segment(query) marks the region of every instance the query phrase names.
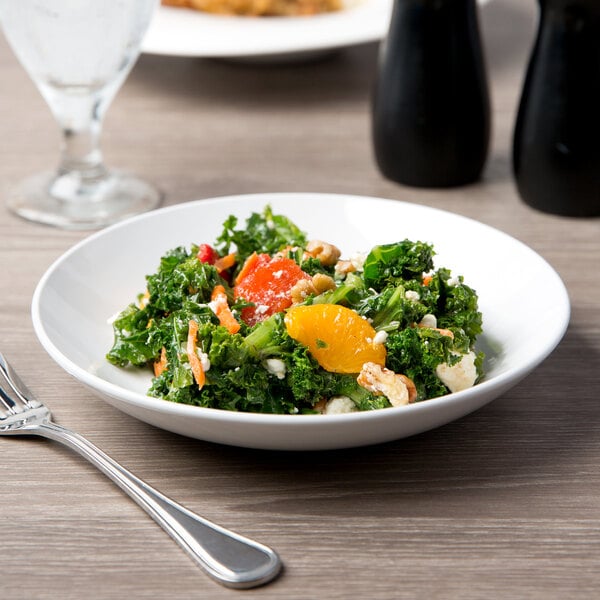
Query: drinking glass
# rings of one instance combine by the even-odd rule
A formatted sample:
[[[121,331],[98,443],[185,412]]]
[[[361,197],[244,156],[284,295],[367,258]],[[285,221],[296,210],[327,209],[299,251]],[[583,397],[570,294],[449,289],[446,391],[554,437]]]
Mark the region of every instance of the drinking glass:
[[[71,229],[95,229],[155,207],[161,201],[161,194],[150,184],[129,174],[110,171],[104,166],[99,141],[104,114],[138,57],[142,40],[157,5],[157,0],[0,0],[0,22],[8,42],[49,106],[62,131],[62,143],[60,163],[57,170],[32,176],[25,180],[8,196],[7,203],[10,209],[28,220]]]

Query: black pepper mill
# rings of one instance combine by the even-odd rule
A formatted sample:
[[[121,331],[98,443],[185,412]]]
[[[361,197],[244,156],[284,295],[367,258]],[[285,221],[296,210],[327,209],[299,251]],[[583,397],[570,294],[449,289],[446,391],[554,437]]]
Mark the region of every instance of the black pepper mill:
[[[479,178],[487,156],[490,131],[490,109],[486,74],[478,22],[476,0],[395,0],[389,31],[380,51],[378,76],[374,90],[372,132],[376,160],[383,175],[399,183],[422,187],[447,187],[471,183]]]
[[[515,128],[513,152],[513,167],[519,194],[528,205],[546,212],[571,216],[587,216],[600,215],[600,0],[539,0],[541,10],[537,37],[530,60],[524,85]]]

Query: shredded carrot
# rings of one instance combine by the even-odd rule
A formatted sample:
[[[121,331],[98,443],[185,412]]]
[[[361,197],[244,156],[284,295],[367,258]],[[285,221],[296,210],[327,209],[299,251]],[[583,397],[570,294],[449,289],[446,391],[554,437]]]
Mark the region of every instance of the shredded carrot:
[[[422,282],[424,286],[429,286],[432,281],[433,277],[431,276],[424,276],[423,278],[423,282]]]
[[[228,301],[225,289],[222,285],[217,285],[213,290],[211,297],[213,309],[221,324],[223,326],[232,334],[237,333],[240,329],[240,323],[235,318],[228,304]]]
[[[258,261],[258,254],[255,252],[247,258],[242,268],[235,279],[235,283],[237,284],[243,280],[255,267]]]
[[[227,255],[216,259],[214,265],[218,272],[221,273],[226,270],[234,266],[236,262],[236,253],[231,253]]]
[[[160,376],[167,368],[167,363],[166,350],[164,346],[161,350],[160,359],[154,363],[153,367],[154,369],[154,373],[156,377]]]
[[[194,378],[200,390],[203,387],[206,379],[204,370],[201,362],[197,354],[197,348],[196,339],[198,331],[198,323],[190,319],[189,324],[187,344],[187,354]]]

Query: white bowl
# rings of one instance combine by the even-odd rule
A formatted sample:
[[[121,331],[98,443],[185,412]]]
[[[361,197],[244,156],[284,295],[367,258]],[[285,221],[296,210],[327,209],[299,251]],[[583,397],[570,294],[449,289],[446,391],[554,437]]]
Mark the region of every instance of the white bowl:
[[[141,215],[96,233],[73,247],[52,265],[39,282],[32,300],[32,321],[41,344],[61,367],[118,409],[155,426],[190,437],[244,447],[285,450],[311,450],[353,447],[398,439],[437,427],[470,413],[510,389],[545,359],[560,341],[569,322],[570,306],[564,283],[546,261],[524,244],[493,228],[458,215],[418,205],[375,198],[312,193],[308,194],[261,194],[210,199],[181,204]],[[407,238],[432,243],[436,251],[435,264],[465,277],[465,282],[475,288],[479,296],[484,332],[477,344],[486,354],[484,379],[473,388],[408,406],[341,415],[280,415],[241,413],[178,404],[146,396],[151,377],[149,371],[115,368],[103,358],[112,345],[112,329],[107,320],[131,302],[145,287],[145,275],[154,272],[163,253],[173,247],[214,241],[226,217],[233,213],[243,220],[252,212],[261,210],[269,203],[275,212],[289,216],[312,238],[324,239],[338,245],[345,255],[370,249],[374,244],[395,242]]]

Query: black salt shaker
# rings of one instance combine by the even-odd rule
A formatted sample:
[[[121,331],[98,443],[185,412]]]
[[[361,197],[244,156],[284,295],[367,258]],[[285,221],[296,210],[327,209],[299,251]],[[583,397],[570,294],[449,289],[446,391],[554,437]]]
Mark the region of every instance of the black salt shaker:
[[[395,0],[387,38],[382,42],[372,107],[372,132],[376,162],[385,177],[403,184],[422,187],[448,187],[471,183],[480,177],[487,156],[490,131],[490,114],[489,95],[477,11],[476,0]]]
[[[539,0],[540,14],[537,37],[530,59],[521,98],[515,129],[513,147],[513,165],[518,191],[525,203],[542,211],[567,216],[600,216],[600,0]]]

